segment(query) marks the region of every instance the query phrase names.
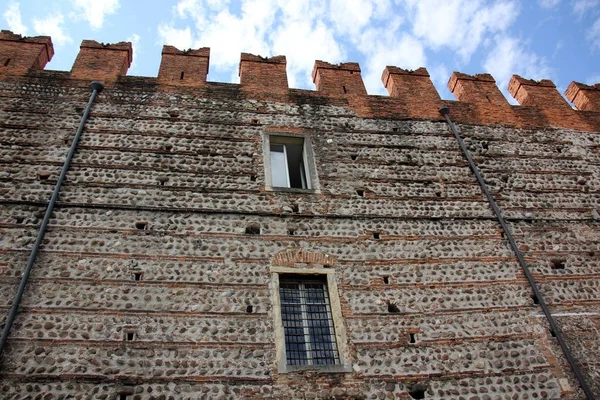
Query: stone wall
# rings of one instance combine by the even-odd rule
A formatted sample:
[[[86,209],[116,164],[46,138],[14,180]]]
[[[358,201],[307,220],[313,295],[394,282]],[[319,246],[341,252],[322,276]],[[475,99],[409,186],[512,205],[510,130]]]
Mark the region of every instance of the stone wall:
[[[346,64],[336,69],[323,62],[314,69],[329,74],[320,83],[332,97],[310,91],[261,91],[260,58],[245,54],[246,77],[240,86],[199,81],[191,84],[153,78],[117,77],[97,98],[60,196],[0,364],[0,388],[5,398],[204,399],[411,399],[410,391],[424,384],[426,399],[576,399],[584,397],[486,200],[446,124],[437,119],[404,119],[401,114],[380,116],[375,106],[387,98],[336,92],[335,75],[350,75],[348,88],[360,93],[360,68]],[[600,394],[600,268],[598,131],[549,126],[525,129],[514,120],[504,125],[458,125],[461,132],[529,264],[543,294],[595,393]],[[88,80],[65,73],[31,70],[25,75],[6,75],[0,86],[0,305],[3,318],[10,305],[71,140],[89,96]],[[291,373],[277,372],[270,271],[277,255],[287,251],[313,253],[331,257],[340,295],[352,372],[328,373],[313,369]],[[266,130],[309,132],[321,193],[297,193],[265,190],[262,136]],[[281,84],[285,59],[264,59]],[[474,103],[444,102],[459,113],[472,109]],[[541,109],[516,108],[512,115],[539,114]],[[186,57],[185,52],[169,51],[168,57]],[[245,233],[250,225],[259,227],[259,234]],[[393,96],[403,93],[396,79]],[[128,46],[119,43],[119,58]],[[388,99],[398,107],[405,100]]]

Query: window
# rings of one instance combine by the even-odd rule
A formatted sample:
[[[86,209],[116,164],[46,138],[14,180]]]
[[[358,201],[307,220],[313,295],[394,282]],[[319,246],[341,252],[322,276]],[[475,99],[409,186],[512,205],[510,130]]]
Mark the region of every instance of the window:
[[[335,336],[335,331],[326,280],[318,276],[312,277],[284,276],[280,277],[279,291],[281,304],[281,316],[283,325],[285,341],[285,352],[287,365],[337,365],[340,361]]]
[[[352,370],[348,361],[346,342],[346,336],[335,278],[335,270],[331,268],[301,268],[272,266],[272,288],[276,350],[278,362],[278,370],[282,373],[305,369],[316,369],[323,372],[348,372]]]
[[[317,181],[313,158],[310,144],[310,140],[308,136],[300,136],[270,135],[266,134],[265,139],[264,155],[265,165],[266,185],[268,189],[287,189],[295,191],[309,190],[314,191],[317,187]]]

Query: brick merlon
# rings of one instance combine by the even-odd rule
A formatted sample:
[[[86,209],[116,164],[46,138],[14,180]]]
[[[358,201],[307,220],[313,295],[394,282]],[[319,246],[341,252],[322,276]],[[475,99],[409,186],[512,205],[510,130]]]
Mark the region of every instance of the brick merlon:
[[[210,57],[210,48],[206,47],[194,49],[181,50],[173,46],[168,45],[164,45],[162,50],[161,59],[161,63],[159,68],[158,79],[161,84],[195,87],[199,87],[204,85],[209,71]]]
[[[206,47],[201,48],[197,49],[193,49],[181,50],[173,46],[169,45],[164,45],[161,54],[181,55],[183,56],[210,57],[210,48]]]
[[[286,68],[286,57],[281,55],[270,57],[264,57],[257,55],[242,52],[240,60],[238,73],[240,77],[240,83],[245,91],[253,93],[256,92],[285,95],[289,92]]]
[[[508,90],[511,95],[516,99],[520,88],[523,86],[545,87],[552,88],[556,88],[555,84],[550,80],[545,79],[538,81],[531,79],[526,79],[516,74],[512,76],[508,86]]]
[[[52,41],[50,36],[46,36],[24,37],[20,34],[16,34],[9,30],[0,30],[0,41],[6,41],[24,43],[39,44],[44,45],[45,49],[46,57],[46,61],[50,61],[54,54],[54,50]]]
[[[318,69],[325,69],[343,71],[347,71],[356,72],[360,73],[361,71],[359,63],[355,62],[350,62],[337,64],[333,64],[320,60],[316,60],[313,68],[312,75],[313,83],[315,80]]]
[[[394,66],[386,66],[382,74],[382,82],[387,89],[389,80],[391,75],[403,75],[420,76],[424,76],[429,77],[430,75],[427,69],[423,67],[421,67],[415,70],[404,69]]]
[[[576,106],[578,110],[591,111],[600,111],[600,83],[589,85],[573,81],[570,84],[564,93],[568,100]]]
[[[287,56],[281,55],[270,57],[263,57],[259,55],[256,55],[248,53],[241,53],[240,63],[244,61],[252,62],[256,62],[276,64],[287,64],[286,57]]]
[[[98,42],[94,40],[83,40],[80,46],[80,49],[88,48],[91,49],[98,49],[119,51],[123,51],[127,52],[127,60],[128,62],[127,67],[130,66],[133,59],[133,51],[131,42],[120,42],[112,44],[108,43],[106,44]]]
[[[456,84],[461,80],[476,81],[484,82],[497,83],[496,82],[492,75],[487,73],[472,75],[454,71],[452,74],[448,82],[448,88],[451,92],[455,91]]]

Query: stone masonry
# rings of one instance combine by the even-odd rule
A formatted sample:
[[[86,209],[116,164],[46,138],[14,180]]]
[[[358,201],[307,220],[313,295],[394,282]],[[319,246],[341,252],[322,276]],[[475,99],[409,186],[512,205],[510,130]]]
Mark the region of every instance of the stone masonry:
[[[285,57],[240,56],[240,84],[207,82],[210,49],[182,51],[165,45],[158,78],[125,76],[133,54],[130,42],[108,45],[85,40],[71,72],[43,70],[54,51],[49,37],[25,38],[4,30],[0,35],[0,310],[3,323],[12,302],[47,205],[90,94],[89,83],[98,79],[106,86],[93,105],[0,362],[0,398],[7,399],[459,399],[478,400],[584,398],[494,214],[438,108],[446,105],[508,224],[593,393],[600,397],[600,87],[572,83],[566,94],[577,110],[564,101],[551,81],[534,82],[514,75],[509,90],[521,105],[512,107],[504,98],[490,75],[453,74],[448,85],[459,101],[441,100],[424,67],[414,71],[388,66],[381,77],[390,96],[367,95],[357,62],[334,65],[317,60],[313,73],[317,91],[288,89]],[[338,288],[350,370],[329,373],[316,367],[283,373],[277,368],[271,271],[274,264],[297,268],[333,268]],[[262,138],[272,132],[306,135],[311,142],[319,191],[268,190]]]

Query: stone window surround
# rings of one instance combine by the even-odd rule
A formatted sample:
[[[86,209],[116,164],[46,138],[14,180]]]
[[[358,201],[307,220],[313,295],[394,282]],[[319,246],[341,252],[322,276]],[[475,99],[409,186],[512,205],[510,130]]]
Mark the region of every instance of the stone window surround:
[[[265,176],[265,191],[293,192],[298,193],[321,193],[316,169],[316,165],[311,143],[311,136],[307,134],[297,134],[285,132],[269,131],[271,132],[263,132],[263,160]],[[309,188],[298,188],[273,187],[271,173],[271,158],[270,149],[271,137],[298,139],[303,139],[303,151],[305,171]]]
[[[279,373],[286,373],[304,370],[313,370],[325,373],[345,373],[352,372],[352,368],[348,351],[346,331],[344,326],[339,295],[335,275],[335,269],[331,268],[304,268],[277,266],[270,266],[271,280],[271,296],[273,303],[273,311],[277,365]],[[335,331],[335,338],[339,354],[340,364],[336,365],[287,365],[286,360],[284,332],[281,313],[281,306],[279,290],[279,274],[292,275],[325,275],[326,277],[331,310]]]

